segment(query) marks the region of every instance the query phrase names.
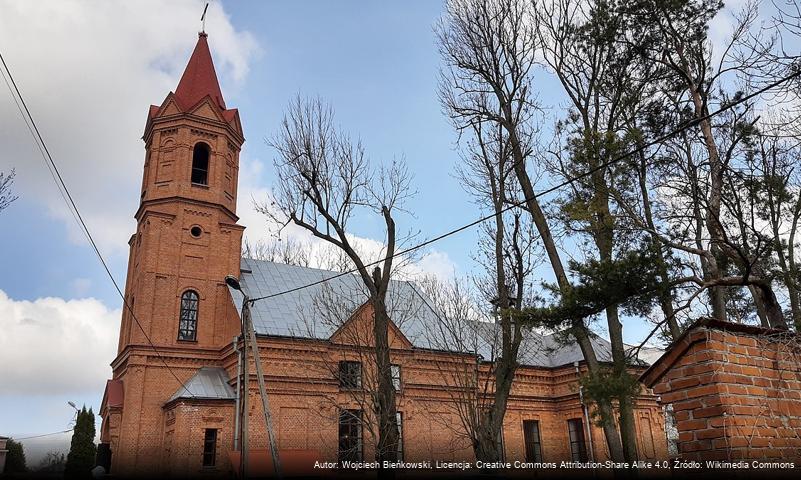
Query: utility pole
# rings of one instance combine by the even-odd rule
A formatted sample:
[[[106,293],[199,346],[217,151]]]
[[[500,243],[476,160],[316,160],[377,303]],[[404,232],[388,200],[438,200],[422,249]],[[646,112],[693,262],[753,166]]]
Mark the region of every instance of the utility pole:
[[[241,312],[241,326],[242,330],[241,337],[243,341],[242,350],[242,359],[243,391],[241,404],[242,408],[240,425],[241,429],[240,467],[241,477],[245,478],[247,474],[248,427],[248,391],[249,383],[247,350],[249,337],[253,353],[266,428],[268,435],[273,466],[276,478],[281,478],[281,473],[276,440],[270,410],[255,331],[250,318],[250,305],[260,299],[250,299],[242,289],[238,279],[230,275],[225,278],[226,284],[243,294],[243,302]]]
[[[243,378],[242,385],[242,398],[241,407],[242,409],[240,413],[241,417],[240,423],[241,427],[240,436],[240,472],[241,478],[246,478],[247,474],[248,431],[248,419],[249,415],[248,408],[249,386],[248,361],[247,349],[248,345],[246,339],[246,328],[243,317],[242,332],[241,337],[243,341],[242,350],[242,374]],[[243,303],[243,315],[246,309],[247,302]]]
[[[246,322],[250,337],[257,375],[263,411],[269,439],[270,447],[274,470],[277,478],[281,478],[279,460],[276,441],[265,384],[257,341],[254,328],[250,319],[250,310],[249,307],[245,309],[247,318]]]

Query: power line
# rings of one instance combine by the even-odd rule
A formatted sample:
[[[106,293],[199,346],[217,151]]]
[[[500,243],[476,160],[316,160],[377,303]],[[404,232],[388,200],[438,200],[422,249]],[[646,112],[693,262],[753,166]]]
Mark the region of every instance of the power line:
[[[42,155],[59,190],[69,209],[73,214],[108,276],[122,300],[125,307],[160,360],[191,397],[195,396],[169,366],[144,329],[110,270],[90,232],[46,144],[26,103],[1,52],[0,61],[8,77],[4,79],[17,106]],[[7,84],[10,79],[11,85]]]
[[[691,120],[673,130],[621,155],[600,164],[578,175],[569,178],[564,181],[524,199],[510,204],[497,212],[481,217],[471,222],[443,233],[411,247],[399,251],[375,261],[365,264],[364,267],[376,266],[389,259],[405,255],[471,228],[495,217],[499,213],[503,213],[523,206],[529,201],[547,195],[605,168],[617,163],[635,154],[661,143],[679,133],[710,119],[801,75],[801,68],[799,70],[706,115]],[[35,132],[34,139],[38,138],[44,148],[44,153],[52,166],[58,179],[57,184],[62,186],[82,228],[96,254],[127,308],[155,352],[176,379],[190,395],[194,396],[168,365],[148,336],[125,298],[92,237],[52,158],[5,61],[0,53],[0,59],[29,118]],[[315,286],[348,275],[359,272],[357,267],[311,283],[263,296],[250,299],[251,303],[261,300],[273,298]]]
[[[370,263],[364,265],[365,268],[378,265],[389,259],[408,254],[448,237],[459,233],[496,217],[497,214],[506,212],[523,206],[529,201],[552,193],[562,188],[631,156],[661,143],[679,133],[710,119],[801,75],[801,68],[799,70],[752,93],[724,106],[713,112],[687,122],[673,130],[657,138],[619,156],[598,165],[578,175],[568,178],[562,182],[524,199],[510,204],[499,211],[479,218],[469,223],[436,236],[430,239]],[[347,271],[341,272],[321,280],[275,293],[251,299],[251,302],[272,298],[315,286],[343,276],[359,272],[358,267]]]
[[[74,429],[69,429],[67,430],[43,434],[17,438],[12,436],[13,437],[9,437],[15,441],[19,441],[40,438],[47,437],[57,435],[61,435],[61,434],[73,432]]]

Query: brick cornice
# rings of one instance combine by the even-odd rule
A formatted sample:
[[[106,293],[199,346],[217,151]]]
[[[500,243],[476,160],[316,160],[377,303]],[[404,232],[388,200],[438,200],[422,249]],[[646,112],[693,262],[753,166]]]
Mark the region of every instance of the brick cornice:
[[[224,133],[228,135],[241,146],[245,140],[244,136],[235,130],[232,126],[225,122],[187,113],[178,113],[166,116],[162,116],[149,120],[147,124],[142,138],[148,145],[152,139],[152,135],[158,128],[171,128],[179,126],[186,127],[193,127],[199,124],[203,124],[216,129],[221,129]],[[159,124],[168,124],[163,127]]]
[[[117,370],[123,362],[132,365],[136,364],[141,365],[145,365],[149,364],[147,358],[152,357],[160,357],[166,360],[172,360],[183,361],[194,360],[206,363],[210,361],[220,361],[225,347],[218,349],[204,348],[198,348],[188,349],[179,347],[162,345],[156,345],[157,354],[152,345],[146,344],[128,344],[117,356],[111,363],[112,370]],[[140,356],[145,359],[140,363],[133,359]],[[161,364],[161,359],[157,361]]]
[[[156,211],[144,211],[147,207],[164,204],[173,204],[175,201],[217,209],[222,211],[232,219],[231,223],[220,222],[221,225],[234,229],[238,229],[244,231],[245,227],[235,223],[240,219],[235,213],[223,205],[218,203],[199,200],[184,196],[178,195],[149,200],[142,201],[133,217],[139,222],[145,214],[162,215],[172,215]]]
[[[165,403],[162,407],[162,409],[167,410],[178,406],[182,404],[212,406],[210,405],[226,406],[235,402],[235,399],[203,398],[205,397],[180,397]]]

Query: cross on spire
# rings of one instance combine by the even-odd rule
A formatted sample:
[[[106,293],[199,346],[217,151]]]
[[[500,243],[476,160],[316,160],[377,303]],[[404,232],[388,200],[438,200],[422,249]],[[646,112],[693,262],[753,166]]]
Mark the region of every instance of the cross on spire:
[[[205,33],[205,19],[208,7],[209,7],[209,3],[207,2],[206,2],[201,18],[201,22],[202,26],[201,33]]]

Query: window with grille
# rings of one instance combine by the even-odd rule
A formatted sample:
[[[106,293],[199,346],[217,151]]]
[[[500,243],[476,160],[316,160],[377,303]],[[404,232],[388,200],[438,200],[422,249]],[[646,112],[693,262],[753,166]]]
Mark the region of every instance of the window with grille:
[[[212,467],[216,465],[217,434],[217,429],[205,429],[205,433],[202,465],[205,467]]]
[[[362,367],[361,362],[353,361],[339,361],[339,385],[341,389],[349,389],[349,390],[361,388],[362,382]]]
[[[572,461],[585,462],[588,460],[583,423],[582,419],[570,419],[568,422],[569,437]]]
[[[178,340],[191,341],[195,341],[196,339],[199,297],[195,291],[190,290],[183,293],[181,300],[179,323],[179,329]]]
[[[400,391],[401,387],[401,369],[400,365],[393,364],[391,367],[391,372],[392,382],[393,386],[396,391]]]
[[[361,461],[362,457],[362,414],[361,410],[341,410],[339,418],[339,431],[338,454],[339,461]]]
[[[523,423],[526,462],[541,462],[542,458],[541,443],[539,427],[539,422],[535,420],[525,420]]]

